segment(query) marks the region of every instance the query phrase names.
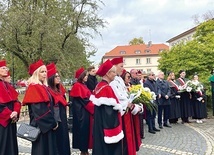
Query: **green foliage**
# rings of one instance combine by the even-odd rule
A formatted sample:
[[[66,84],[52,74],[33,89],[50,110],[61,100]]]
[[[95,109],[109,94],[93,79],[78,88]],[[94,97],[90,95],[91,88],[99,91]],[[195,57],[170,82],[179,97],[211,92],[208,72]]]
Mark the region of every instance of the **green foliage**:
[[[198,26],[193,40],[188,42],[185,44],[180,44],[176,46],[175,46],[169,51],[165,51],[160,54],[161,58],[159,60],[159,64],[158,68],[163,71],[165,72],[169,71],[173,71],[178,77],[178,72],[182,69],[186,70],[187,76],[190,80],[195,72],[199,73],[200,80],[205,86],[207,90],[208,98],[210,98],[210,84],[208,80],[209,76],[210,76],[210,72],[214,66],[213,62],[214,58],[214,20],[210,20],[203,23]]]
[[[0,49],[4,52],[4,56],[7,60],[9,64],[12,64],[12,59],[9,59],[12,54],[15,58],[18,72],[23,72],[20,69],[23,65],[26,71],[29,65],[33,62],[41,58],[47,63],[54,62],[57,64],[58,69],[64,77],[71,77],[76,69],[82,66],[89,66],[91,62],[87,59],[91,56],[95,54],[96,50],[89,42],[89,38],[93,38],[93,34],[99,34],[98,28],[103,28],[105,25],[105,21],[96,14],[99,9],[98,2],[103,4],[103,2],[98,0],[36,0],[5,0],[0,2],[0,20],[1,24],[0,31]],[[23,77],[27,76],[27,71],[23,76]],[[18,76],[20,75],[14,74]]]
[[[134,45],[145,44],[142,37],[138,37],[140,38],[133,38],[129,43],[129,45]]]

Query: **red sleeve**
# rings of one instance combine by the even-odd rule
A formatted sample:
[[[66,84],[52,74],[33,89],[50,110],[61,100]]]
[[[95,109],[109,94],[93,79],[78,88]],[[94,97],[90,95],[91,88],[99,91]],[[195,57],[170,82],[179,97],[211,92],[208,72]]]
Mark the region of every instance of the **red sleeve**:
[[[85,109],[91,114],[93,115],[94,113],[94,105],[91,101],[85,105]]]
[[[16,111],[19,115],[21,108],[21,103],[17,101],[17,102],[14,103],[14,111]]]

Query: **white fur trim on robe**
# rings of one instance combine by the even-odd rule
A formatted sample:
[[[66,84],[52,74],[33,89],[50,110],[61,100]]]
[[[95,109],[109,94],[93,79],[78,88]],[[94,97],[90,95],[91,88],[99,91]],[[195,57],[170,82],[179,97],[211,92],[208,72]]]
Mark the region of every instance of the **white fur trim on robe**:
[[[128,92],[127,87],[126,87],[124,82],[122,78],[118,76],[116,76],[114,80],[112,82],[111,81],[109,85],[110,85],[119,101],[119,102],[123,109],[123,112],[121,114],[123,115],[125,112],[127,108],[129,101]]]
[[[105,143],[110,144],[119,142],[120,140],[124,138],[124,134],[122,130],[121,131],[118,135],[110,137],[104,136],[104,139]]]
[[[122,114],[123,110],[122,106],[118,103],[117,102],[114,98],[103,97],[97,98],[93,95],[92,96],[91,94],[90,99],[94,105],[99,106],[104,105],[109,106],[113,106],[113,109],[116,110],[120,111]]]

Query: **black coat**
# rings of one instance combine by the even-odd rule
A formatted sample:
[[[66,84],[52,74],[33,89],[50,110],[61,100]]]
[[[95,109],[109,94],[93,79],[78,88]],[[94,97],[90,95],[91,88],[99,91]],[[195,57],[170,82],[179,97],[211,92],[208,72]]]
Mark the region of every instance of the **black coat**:
[[[140,80],[136,78],[131,78],[130,83],[132,84],[130,85],[135,85],[140,84]]]
[[[91,92],[94,90],[98,82],[97,83],[97,79],[96,76],[93,76],[89,74],[88,77],[86,84],[88,88]]]
[[[166,94],[168,97],[170,97],[170,90],[169,83],[167,81],[163,80],[162,81],[159,79],[157,79],[156,83],[158,91],[158,96],[160,93],[161,97],[162,98],[158,98],[158,101],[157,99],[159,105],[170,105],[170,100],[169,98],[167,99],[165,98]]]
[[[144,83],[144,87],[147,87],[148,88],[156,94],[154,95],[158,95],[158,91],[156,83],[156,81],[147,79]]]

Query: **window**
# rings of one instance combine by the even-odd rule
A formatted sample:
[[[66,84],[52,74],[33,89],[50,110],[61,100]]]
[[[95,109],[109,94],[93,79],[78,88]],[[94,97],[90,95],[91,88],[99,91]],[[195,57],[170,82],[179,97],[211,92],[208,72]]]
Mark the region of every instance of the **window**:
[[[149,50],[145,50],[145,53],[150,53],[152,51]]]
[[[120,54],[126,54],[126,51],[120,51]]]
[[[146,58],[146,62],[147,64],[151,64],[151,59],[150,58]]]
[[[140,59],[136,59],[136,65],[137,65],[141,64]]]
[[[142,52],[139,50],[135,50],[135,54],[140,54]]]
[[[187,37],[187,40],[191,40],[192,38],[191,34],[190,36]]]
[[[151,69],[147,69],[147,72],[151,72]]]

